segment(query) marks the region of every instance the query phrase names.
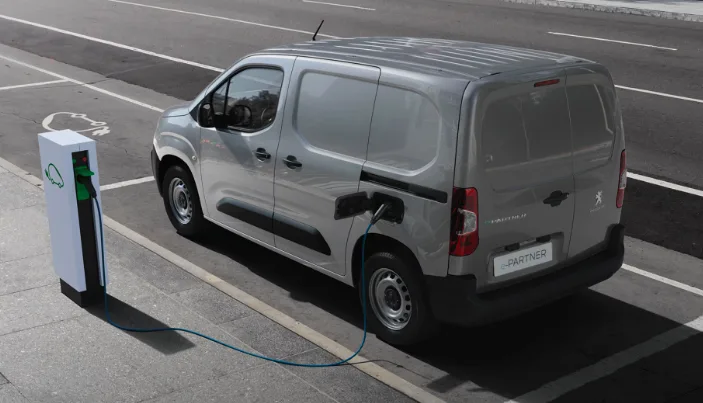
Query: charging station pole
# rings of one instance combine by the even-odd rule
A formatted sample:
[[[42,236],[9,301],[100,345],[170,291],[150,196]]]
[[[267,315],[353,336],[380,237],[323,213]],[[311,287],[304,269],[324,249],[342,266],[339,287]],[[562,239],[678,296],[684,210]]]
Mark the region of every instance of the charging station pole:
[[[95,188],[97,201],[101,203],[99,188],[99,181],[96,146],[95,141],[70,130],[65,130],[38,134],[38,138],[44,183],[47,214],[50,231],[53,263],[56,274],[60,277],[61,292],[81,307],[93,305],[102,302],[103,294],[107,279],[102,278],[102,263],[99,258],[104,248],[104,240],[100,240],[97,235],[101,230],[95,208],[89,192],[85,185],[79,182],[78,177],[87,177]]]

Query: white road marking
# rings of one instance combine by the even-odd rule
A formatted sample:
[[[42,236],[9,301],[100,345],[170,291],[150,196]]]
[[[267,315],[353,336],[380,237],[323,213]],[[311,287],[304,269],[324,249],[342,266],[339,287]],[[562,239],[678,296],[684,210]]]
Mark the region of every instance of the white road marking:
[[[161,246],[105,215],[104,216],[104,225],[135,243],[156,254],[180,268],[256,311],[332,354],[341,359],[345,359],[353,353],[342,345],[265,303],[240,289],[169,250]],[[439,398],[361,356],[357,356],[348,362],[358,369],[392,388],[421,403],[446,403]],[[0,167],[3,168],[36,187],[43,188],[42,180],[6,160],[0,158]]]
[[[220,72],[224,71],[224,69],[196,62],[178,58],[154,52],[115,42],[89,36],[46,25],[16,18],[0,14],[0,18],[29,25],[80,38],[148,55],[213,71]],[[274,29],[313,35],[314,32],[300,30],[270,25],[206,14],[185,11],[118,0],[107,0],[116,3],[125,4],[174,12],[224,20]],[[618,85],[615,85],[616,88],[644,93],[693,102],[703,103],[703,99],[697,99],[659,92]],[[336,39],[340,39],[340,37],[322,34],[318,34],[318,36]],[[508,54],[514,57],[525,58],[525,56],[520,56],[513,52]],[[489,55],[498,58],[504,58],[497,55]]]
[[[94,136],[102,136],[110,133],[110,129],[106,122],[95,121],[87,117],[87,114],[68,112],[58,112],[48,115],[42,122],[42,127],[49,131],[58,131],[68,129],[72,130],[78,133],[90,132]],[[59,129],[55,129],[50,126],[56,116],[68,116],[69,118],[78,119],[89,123],[89,127],[82,129],[65,128]],[[79,123],[79,128],[86,125]]]
[[[623,264],[622,269],[629,271],[634,273],[654,280],[699,296],[703,297],[703,290],[697,288],[653,273],[625,264]]]
[[[0,14],[0,18],[11,21],[25,24],[64,34],[99,43],[148,55],[171,61],[185,64],[201,68],[218,72],[222,72],[223,69],[196,62],[178,58],[123,44],[98,38],[50,26]]]
[[[109,96],[143,107],[160,113],[164,113],[164,109],[159,108],[133,99],[83,82],[78,80],[67,77],[33,65],[8,57],[0,55],[0,59],[2,59],[43,73],[93,90]]]
[[[649,94],[654,95],[676,99],[693,102],[699,103],[703,103],[703,99],[699,99],[681,96],[665,93],[636,88],[619,85],[615,85],[616,88],[633,91],[645,93]]]
[[[156,179],[152,176],[136,179],[124,181],[103,186],[100,186],[100,191],[104,191],[111,190],[128,186],[140,184],[150,182]]]
[[[658,186],[663,187],[682,192],[694,195],[699,197],[703,197],[703,191],[701,190],[688,187],[665,181],[634,173],[628,172],[628,178],[630,178],[652,184]]]
[[[120,0],[107,0],[111,2],[130,5],[178,13],[198,16],[222,20],[244,24],[279,30],[304,34],[314,35],[314,32],[289,28],[278,26],[236,19],[229,18],[221,16],[187,11],[178,9],[168,8],[137,3]],[[338,37],[319,33],[317,36],[338,39]]]
[[[603,359],[590,366],[584,368],[544,385],[538,389],[511,400],[506,403],[546,403],[558,398],[589,383],[610,375],[622,368],[632,364],[644,358],[665,350],[670,347],[703,332],[703,315],[694,320],[656,336],[646,341]]]
[[[654,48],[662,49],[666,50],[677,51],[676,48],[665,47],[633,42],[624,41],[608,39],[595,37],[576,35],[572,34],[555,32],[546,32],[549,34],[553,35],[573,37],[594,40],[598,41],[611,42],[630,45],[640,46]]]
[[[57,80],[41,82],[32,83],[19,85],[8,86],[4,87],[0,87],[0,91],[16,89],[46,85],[67,82],[67,80],[60,79],[62,80]]]
[[[318,1],[306,0],[302,0],[302,2],[307,3],[320,4],[334,6],[350,8],[365,10],[370,11],[376,11],[376,9],[372,8],[363,7],[357,6],[332,3]]]

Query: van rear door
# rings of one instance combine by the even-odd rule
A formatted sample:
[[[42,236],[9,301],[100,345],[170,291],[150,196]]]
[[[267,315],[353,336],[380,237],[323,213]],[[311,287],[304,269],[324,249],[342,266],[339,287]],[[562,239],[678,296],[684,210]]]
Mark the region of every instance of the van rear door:
[[[478,198],[479,246],[471,258],[471,264],[488,266],[488,272],[478,286],[501,282],[544,270],[567,259],[571,237],[574,208],[574,187],[571,134],[563,68],[554,68],[532,73],[498,75],[471,84],[467,90],[476,92],[471,127],[474,152],[462,157],[476,159],[476,165],[469,164],[463,185],[477,188]]]
[[[609,229],[620,221],[620,209],[616,204],[624,139],[622,124],[615,91],[612,81],[605,68],[599,65],[586,65],[577,67],[571,67],[566,70],[566,86],[574,145],[575,209],[573,232],[569,253],[570,257],[597,252],[607,241]]]

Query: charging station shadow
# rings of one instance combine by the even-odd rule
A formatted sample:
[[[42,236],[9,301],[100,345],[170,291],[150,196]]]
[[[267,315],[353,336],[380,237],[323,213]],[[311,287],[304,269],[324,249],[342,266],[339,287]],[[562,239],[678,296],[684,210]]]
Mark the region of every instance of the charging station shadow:
[[[514,398],[612,355],[680,326],[677,322],[590,289],[502,322],[478,327],[466,328],[444,325],[436,336],[426,342],[408,349],[399,349],[411,357],[443,371],[446,375],[430,381],[425,387],[443,395],[466,398],[476,393],[489,392],[509,399]],[[219,228],[213,228],[211,235],[196,241],[200,245],[234,260],[262,278],[286,290],[293,299],[311,304],[361,329],[363,325],[357,291],[337,281]],[[690,338],[684,351],[677,344],[658,354],[658,365],[671,373],[681,370],[678,364],[689,355],[703,357],[703,333]],[[638,394],[648,385],[632,385],[631,393]],[[379,357],[378,361],[383,361],[415,373],[401,363],[387,361]],[[601,397],[585,395],[584,401],[601,401]]]
[[[112,296],[108,295],[108,302],[111,320],[121,326],[135,328],[165,328],[170,326]],[[139,332],[122,331],[165,355],[171,355],[195,347],[195,344],[190,341],[182,335],[174,331],[165,331],[144,333]],[[104,303],[85,308],[92,315],[106,322]]]

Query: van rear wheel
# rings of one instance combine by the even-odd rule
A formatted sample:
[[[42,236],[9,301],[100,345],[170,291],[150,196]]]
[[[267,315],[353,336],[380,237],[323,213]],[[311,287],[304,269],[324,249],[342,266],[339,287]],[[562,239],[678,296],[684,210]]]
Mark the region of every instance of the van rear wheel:
[[[436,329],[437,325],[429,307],[421,274],[415,264],[392,253],[386,252],[380,252],[374,254],[366,260],[364,270],[364,289],[360,288],[360,295],[362,303],[366,303],[367,320],[370,329],[381,339],[393,345],[406,346],[417,344],[429,338]],[[362,295],[364,290],[366,294],[364,299]]]

